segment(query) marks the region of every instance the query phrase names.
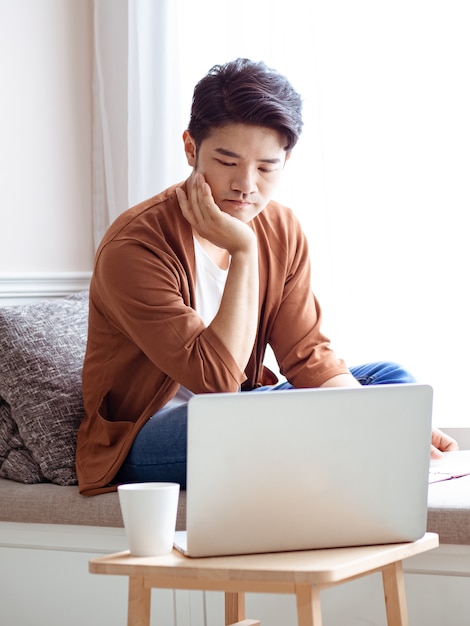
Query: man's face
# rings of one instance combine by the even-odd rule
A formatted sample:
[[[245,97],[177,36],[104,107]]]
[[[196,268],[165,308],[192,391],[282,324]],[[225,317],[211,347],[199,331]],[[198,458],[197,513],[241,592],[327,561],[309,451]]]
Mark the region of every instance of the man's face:
[[[188,162],[196,171],[203,174],[212,191],[214,201],[221,210],[242,221],[248,223],[263,210],[271,198],[280,180],[288,154],[285,150],[282,137],[274,130],[268,128],[241,124],[235,124],[213,130],[211,135],[203,141],[197,151],[193,139],[186,130],[184,135],[185,147]]]

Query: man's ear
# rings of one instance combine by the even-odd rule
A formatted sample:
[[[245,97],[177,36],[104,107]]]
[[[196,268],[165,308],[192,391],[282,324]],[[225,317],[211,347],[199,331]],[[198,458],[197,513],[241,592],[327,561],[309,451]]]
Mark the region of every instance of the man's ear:
[[[194,140],[188,130],[185,130],[183,134],[183,139],[185,152],[188,164],[192,167],[194,167],[196,163],[196,145]]]

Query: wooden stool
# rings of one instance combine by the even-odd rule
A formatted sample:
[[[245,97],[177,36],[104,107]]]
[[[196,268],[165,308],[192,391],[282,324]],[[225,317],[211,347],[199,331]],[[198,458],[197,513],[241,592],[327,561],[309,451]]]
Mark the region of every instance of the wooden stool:
[[[158,557],[133,557],[126,552],[94,559],[89,562],[89,569],[91,573],[129,576],[128,626],[150,626],[150,593],[152,588],[225,591],[225,626],[255,626],[259,621],[245,619],[245,592],[275,593],[291,593],[296,595],[298,619],[298,626],[322,626],[320,592],[324,589],[376,572],[381,572],[383,583],[388,626],[408,626],[406,599],[402,560],[412,556],[436,548],[439,543],[437,533],[427,533],[416,542],[386,545],[238,556],[199,558],[188,558],[175,550],[170,554]]]

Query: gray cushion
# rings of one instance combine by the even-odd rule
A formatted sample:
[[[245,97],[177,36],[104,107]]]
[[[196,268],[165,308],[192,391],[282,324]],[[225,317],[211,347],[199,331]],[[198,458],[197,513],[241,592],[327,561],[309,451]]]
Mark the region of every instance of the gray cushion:
[[[28,451],[32,462],[21,467],[12,455],[12,449],[4,451],[4,463],[7,457],[10,463],[2,475],[28,483],[46,480],[62,485],[73,485],[77,483],[75,467],[76,432],[83,415],[83,406],[81,390],[81,374],[87,335],[88,301],[88,290],[68,297],[34,304],[0,308],[0,395],[3,399],[3,428],[11,433],[13,425],[7,423],[5,404],[9,405],[11,418],[16,426],[19,439],[16,449],[23,460]]]
[[[0,522],[11,522],[45,524],[65,524],[108,527],[122,527],[123,524],[117,492],[106,493],[91,497],[80,495],[76,486],[62,487],[53,484],[27,485],[0,478]],[[180,491],[176,530],[182,530],[186,529],[186,491]]]
[[[0,476],[4,478],[26,483],[36,483],[45,480],[39,466],[34,459],[19,435],[18,428],[11,415],[11,410],[8,404],[0,397]]]
[[[470,545],[470,476],[464,476],[459,478],[437,482],[429,485],[428,496],[428,530],[439,534],[441,544],[457,544]]]

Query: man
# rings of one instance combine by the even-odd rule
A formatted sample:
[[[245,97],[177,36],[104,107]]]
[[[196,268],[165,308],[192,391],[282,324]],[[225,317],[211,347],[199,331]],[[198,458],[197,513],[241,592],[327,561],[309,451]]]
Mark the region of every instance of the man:
[[[321,329],[321,309],[312,291],[307,241],[293,212],[271,200],[302,129],[301,98],[285,78],[261,63],[240,59],[222,66],[215,66],[195,87],[189,125],[183,136],[185,154],[192,171],[188,179],[122,214],[108,230],[97,252],[90,290],[89,336],[83,371],[85,417],[78,432],[77,469],[81,493],[90,495],[113,489],[117,483],[135,481],[177,481],[185,488],[187,401],[193,393],[272,390],[278,379],[262,365],[267,344],[271,346],[287,382],[282,388],[318,387],[411,382],[411,375],[393,363],[377,363],[350,369],[335,355]],[[456,448],[456,443],[436,429],[433,436],[434,451]]]

